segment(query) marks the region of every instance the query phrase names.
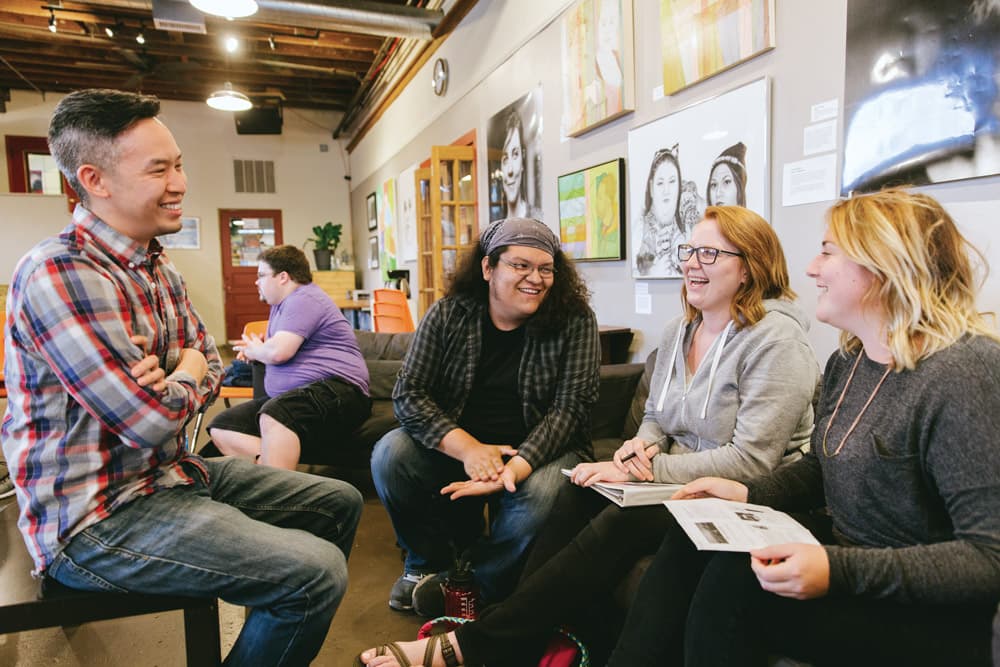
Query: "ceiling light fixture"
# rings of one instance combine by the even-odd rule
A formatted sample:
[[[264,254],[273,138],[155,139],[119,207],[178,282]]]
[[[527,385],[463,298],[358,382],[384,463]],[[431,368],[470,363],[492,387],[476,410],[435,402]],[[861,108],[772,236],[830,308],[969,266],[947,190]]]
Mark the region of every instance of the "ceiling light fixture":
[[[256,0],[190,0],[190,4],[199,10],[205,13],[228,18],[239,18],[249,16],[257,12],[258,6]]]
[[[115,35],[114,29],[110,26],[105,26],[104,31],[108,38],[113,38]]]
[[[146,40],[143,33],[144,27],[143,23],[141,21],[139,31],[134,40],[141,45],[145,44]]]
[[[276,50],[276,42],[272,33],[268,38],[268,44],[270,48],[272,51]]]
[[[50,8],[50,18],[48,24],[48,28],[50,32],[55,33],[57,32],[57,28],[56,19],[54,15],[54,11]]]
[[[218,110],[229,111],[244,111],[250,109],[253,105],[249,98],[243,93],[233,90],[231,82],[225,82],[224,89],[213,92],[205,102],[211,107]]]
[[[225,38],[224,42],[224,46],[225,50],[229,53],[234,53],[238,50],[239,46],[239,42],[237,38],[231,35]]]

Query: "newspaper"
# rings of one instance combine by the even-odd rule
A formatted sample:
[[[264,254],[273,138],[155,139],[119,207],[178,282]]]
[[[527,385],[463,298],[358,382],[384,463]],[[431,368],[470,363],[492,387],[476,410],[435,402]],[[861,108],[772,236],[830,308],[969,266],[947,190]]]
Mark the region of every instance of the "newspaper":
[[[663,502],[699,550],[745,552],[772,545],[791,543],[820,544],[808,530],[789,515],[768,507],[713,498],[669,501]]]
[[[673,496],[684,485],[678,484],[664,484],[648,482],[624,482],[620,483],[608,482],[597,482],[590,487],[616,504],[621,507],[627,507],[653,505],[659,504]],[[567,476],[571,475],[572,471],[568,469],[562,469],[562,473]]]

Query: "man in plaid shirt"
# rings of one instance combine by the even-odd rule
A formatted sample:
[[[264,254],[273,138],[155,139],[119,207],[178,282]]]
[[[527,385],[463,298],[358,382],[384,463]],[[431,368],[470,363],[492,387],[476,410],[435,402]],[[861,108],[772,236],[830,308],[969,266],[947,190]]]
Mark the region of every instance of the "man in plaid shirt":
[[[183,281],[154,237],[179,230],[186,184],[179,147],[158,117],[157,98],[106,90],[84,90],[66,96],[56,108],[49,129],[49,147],[60,168],[81,199],[70,225],[58,236],[39,243],[18,263],[8,299],[5,342],[8,403],[1,438],[20,507],[19,527],[35,563],[35,573],[79,589],[218,597],[253,608],[227,661],[232,664],[307,664],[318,652],[346,586],[346,562],[361,509],[361,495],[347,483],[260,466],[234,458],[206,460],[185,453],[185,426],[213,397],[223,369],[214,342],[189,301]]]
[[[399,544],[407,551],[404,571],[390,593],[389,607],[434,617],[444,612],[440,583],[456,554],[470,547],[476,579],[485,601],[499,601],[513,588],[525,552],[565,480],[559,470],[593,457],[589,437],[590,407],[598,396],[599,334],[585,286],[551,230],[535,219],[510,218],[491,224],[452,281],[449,293],[426,313],[413,340],[393,392],[395,412],[403,427],[385,435],[373,450],[372,471],[376,488],[392,519]],[[484,502],[491,506],[489,537],[482,538]]]

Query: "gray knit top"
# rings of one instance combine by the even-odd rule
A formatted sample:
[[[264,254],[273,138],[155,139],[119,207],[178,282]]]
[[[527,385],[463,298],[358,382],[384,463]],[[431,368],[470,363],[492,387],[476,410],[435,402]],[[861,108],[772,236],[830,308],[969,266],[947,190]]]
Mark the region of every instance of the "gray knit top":
[[[826,546],[831,568],[830,593],[929,603],[984,602],[1000,600],[1000,344],[982,337],[969,337],[921,361],[913,371],[891,372],[837,456],[825,456],[822,437],[857,356],[834,353],[827,363],[810,455],[749,484],[749,501],[797,512],[826,504],[832,516],[837,544]],[[827,437],[827,451],[832,455],[887,368],[863,356]]]

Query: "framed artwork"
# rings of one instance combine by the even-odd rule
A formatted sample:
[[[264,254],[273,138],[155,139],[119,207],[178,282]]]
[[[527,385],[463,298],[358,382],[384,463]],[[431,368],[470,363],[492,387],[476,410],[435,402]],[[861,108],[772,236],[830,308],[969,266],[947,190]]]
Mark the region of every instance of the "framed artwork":
[[[625,220],[624,216],[625,178],[624,160],[620,158],[591,167],[560,176],[558,182],[560,238],[563,251],[577,261],[621,260],[625,258]]]
[[[844,99],[844,130],[841,193],[874,191],[890,185],[920,185],[1000,174],[1000,46],[1000,14],[997,3],[980,0],[919,1],[907,0],[849,0],[847,10],[846,65]]]
[[[376,230],[378,226],[378,209],[377,202],[378,196],[375,191],[367,196],[366,200],[367,218],[368,231]]]
[[[511,217],[531,217],[542,220],[542,88],[540,86],[503,108],[489,119],[487,127],[487,147],[489,210],[490,221]]]
[[[399,251],[399,257],[402,262],[415,262],[417,258],[417,237],[416,230],[417,224],[415,172],[419,165],[415,164],[399,174],[397,181],[397,186],[399,217],[399,232],[397,236]]]
[[[775,44],[775,19],[774,0],[660,0],[661,38],[664,94],[669,95],[774,48]]]
[[[628,177],[630,195],[632,271],[635,278],[681,278],[681,267],[676,254],[677,245],[688,242],[693,225],[698,223],[708,205],[742,205],[769,219],[769,131],[770,79],[762,78],[716,97],[702,101],[629,131],[627,155],[630,166]]]
[[[565,13],[561,21],[562,61],[563,126],[566,136],[575,137],[634,110],[634,62],[632,0],[580,0]]]
[[[379,240],[377,235],[369,237],[369,250],[368,269],[378,269],[380,265],[379,258]]]
[[[382,270],[382,282],[389,281],[388,272],[397,269],[397,237],[398,231],[396,199],[396,183],[395,178],[389,178],[378,188],[378,233],[380,237],[380,266]]]
[[[196,217],[181,217],[182,228],[177,232],[160,236],[159,235],[158,240],[163,248],[168,249],[200,249],[200,218]]]

